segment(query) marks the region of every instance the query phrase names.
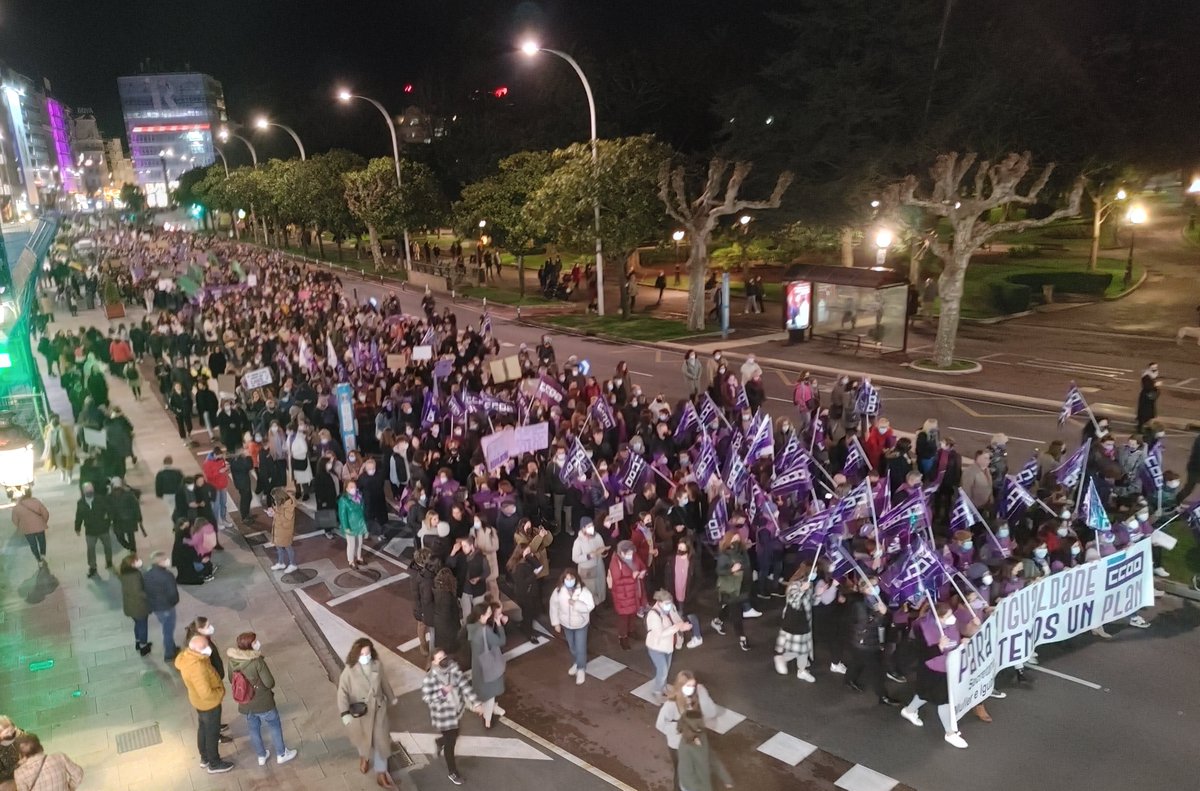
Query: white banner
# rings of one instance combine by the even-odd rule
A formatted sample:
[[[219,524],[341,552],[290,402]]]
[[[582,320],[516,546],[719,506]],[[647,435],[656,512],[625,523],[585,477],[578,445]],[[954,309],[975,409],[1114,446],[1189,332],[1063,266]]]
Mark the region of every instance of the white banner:
[[[541,422],[515,428],[507,427],[498,432],[481,437],[481,444],[488,470],[494,470],[510,458],[548,448],[549,434],[547,423]]]
[[[983,623],[979,631],[947,656],[947,679],[953,719],[957,720],[988,698],[994,687],[995,677],[999,671],[1025,663],[1038,646],[1066,640],[1118,619],[1129,617],[1141,608],[1153,605],[1154,597],[1150,540],[1142,540],[1120,552],[1043,578],[998,602],[995,610]]]

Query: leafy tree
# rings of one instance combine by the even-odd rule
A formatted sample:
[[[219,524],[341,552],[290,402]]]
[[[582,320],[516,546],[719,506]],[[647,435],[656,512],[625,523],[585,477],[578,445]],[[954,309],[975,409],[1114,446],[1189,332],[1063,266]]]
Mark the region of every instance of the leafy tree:
[[[885,194],[884,209],[893,213],[900,207],[914,207],[946,221],[951,231],[947,240],[935,230],[927,236],[928,249],[943,262],[944,268],[939,280],[940,314],[934,352],[934,363],[941,368],[951,367],[959,322],[965,274],[973,253],[995,236],[1041,226],[1079,214],[1084,182],[1078,178],[1069,195],[1067,205],[1042,217],[989,223],[986,218],[992,210],[1012,205],[1031,206],[1037,203],[1055,168],[1053,163],[1047,165],[1022,194],[1020,187],[1030,173],[1032,158],[1029,152],[1012,154],[997,162],[979,161],[976,153],[939,155],[930,169],[932,188],[924,198],[916,195],[923,181],[911,174],[902,182],[891,185]]]
[[[347,205],[343,175],[362,168],[367,164],[361,157],[346,150],[334,149],[327,153],[314,156],[302,163],[299,172],[301,176],[297,182],[298,197],[306,208],[306,221],[315,228],[318,246],[323,257],[324,253],[322,233],[327,231],[331,233],[340,253],[341,245],[348,236],[358,233],[361,227]]]
[[[120,199],[125,206],[134,214],[140,214],[146,209],[146,201],[144,193],[138,185],[126,183],[122,186],[120,192]]]
[[[392,158],[375,158],[370,160],[365,168],[343,174],[345,200],[351,213],[365,225],[369,238],[372,256],[376,266],[381,268],[383,261],[380,246],[380,229],[398,227],[401,221],[399,188],[397,184],[394,165]]]
[[[590,144],[576,144],[553,153],[557,167],[547,176],[526,207],[529,220],[542,233],[568,248],[586,249],[594,245],[596,234],[593,211],[595,201],[600,205],[600,236],[605,261],[610,271],[617,265],[623,316],[628,317],[629,309],[625,275],[628,258],[645,241],[659,237],[664,228],[664,216],[658,196],[658,180],[662,165],[672,157],[672,151],[650,135],[598,141],[598,162],[593,163]]]
[[[466,234],[474,233],[480,220],[486,220],[488,233],[493,237],[496,245],[513,253],[516,257],[521,296],[525,294],[524,259],[527,248],[546,242],[546,236],[525,210],[526,204],[556,166],[556,160],[550,152],[537,152],[527,151],[509,156],[500,161],[498,172],[463,188],[461,200],[454,205],[453,210],[456,225]]]
[[[171,197],[178,206],[187,207],[199,205],[204,211],[205,222],[208,222],[208,206],[204,199],[203,192],[201,185],[207,175],[207,167],[197,167],[180,174],[176,188]]]
[[[230,205],[248,212],[252,230],[256,239],[261,222],[264,244],[267,240],[265,220],[262,215],[267,209],[270,198],[260,171],[249,166],[242,166],[231,171],[224,183],[224,190]]]
[[[667,214],[682,225],[690,241],[688,264],[689,277],[688,318],[689,330],[703,330],[705,317],[704,283],[708,262],[708,250],[712,235],[720,218],[749,210],[777,209],[793,178],[791,171],[780,173],[769,199],[757,201],[742,199],[739,193],[752,168],[752,163],[741,161],[732,163],[718,157],[709,162],[702,188],[695,198],[689,198],[687,171],[683,166],[662,165],[658,181],[659,195]]]

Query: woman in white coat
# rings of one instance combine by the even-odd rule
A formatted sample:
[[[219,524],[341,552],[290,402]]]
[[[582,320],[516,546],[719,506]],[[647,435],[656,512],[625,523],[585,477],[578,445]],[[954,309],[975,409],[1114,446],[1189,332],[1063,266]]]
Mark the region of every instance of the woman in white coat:
[[[603,604],[607,597],[606,569],[605,558],[609,549],[597,533],[593,520],[584,516],[580,522],[580,530],[575,539],[572,549],[572,560],[578,570],[578,575],[583,584],[591,594],[595,605]]]
[[[307,501],[309,497],[313,476],[312,466],[309,457],[309,445],[307,435],[307,427],[301,423],[298,428],[291,434],[289,441],[289,461],[297,496],[302,501]]]
[[[591,591],[583,585],[578,573],[573,569],[566,569],[561,575],[559,583],[550,595],[549,612],[551,624],[556,632],[564,635],[572,656],[572,664],[567,673],[574,676],[577,685],[583,684],[586,676],[587,658],[587,636],[591,612],[595,607],[595,601]]]

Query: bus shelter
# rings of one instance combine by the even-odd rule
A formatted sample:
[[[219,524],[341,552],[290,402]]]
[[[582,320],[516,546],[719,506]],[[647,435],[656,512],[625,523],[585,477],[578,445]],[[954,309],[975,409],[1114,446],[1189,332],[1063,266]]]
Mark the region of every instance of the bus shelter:
[[[858,268],[803,264],[795,264],[788,269],[783,285],[783,328],[788,331],[790,343],[819,339],[830,340],[840,347],[849,347],[857,351],[866,349],[880,353],[906,351],[908,318],[911,309],[908,282],[901,273],[886,267]]]

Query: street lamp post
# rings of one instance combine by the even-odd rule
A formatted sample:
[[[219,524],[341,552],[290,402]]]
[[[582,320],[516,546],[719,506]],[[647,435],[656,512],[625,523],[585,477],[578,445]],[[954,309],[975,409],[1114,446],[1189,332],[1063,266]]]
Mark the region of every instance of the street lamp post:
[[[229,169],[226,157],[220,149],[214,145],[214,149],[215,153],[219,156],[223,164],[226,177],[227,179],[229,175]]]
[[[679,243],[685,238],[685,232],[682,230],[677,230],[673,232],[672,237],[674,245],[674,258],[676,263],[679,263]]]
[[[399,147],[397,132],[394,120],[381,103],[372,98],[351,93],[344,89],[339,91],[337,97],[342,103],[347,103],[353,99],[360,99],[373,105],[385,119],[391,138],[398,189],[403,193],[403,183],[400,164]],[[411,270],[410,246],[408,230],[406,224],[403,230],[404,254],[406,269]]]
[[[258,159],[256,150],[251,142],[246,138],[231,131],[227,128],[222,128],[219,133],[219,137],[226,142],[230,137],[235,138],[245,144],[251,154],[253,167],[257,170],[258,164]]]
[[[158,157],[160,162],[164,185],[164,208],[168,208],[170,203],[169,188],[169,179],[166,161],[167,157],[173,156],[173,150],[169,149],[159,151]]]
[[[533,57],[540,52],[545,52],[556,56],[567,62],[577,74],[584,88],[589,109],[590,131],[590,139],[593,167],[598,170],[598,145],[596,111],[594,99],[590,84],[578,63],[567,53],[553,49],[543,48],[535,41],[530,40],[521,44],[521,51],[527,56]],[[596,237],[595,242],[597,301],[597,315],[604,316],[603,261],[603,251],[600,233],[600,206],[598,199],[593,202],[594,221]]]
[[[876,265],[881,267],[886,264],[886,258],[888,249],[894,240],[894,236],[891,230],[883,228],[876,233],[875,242],[877,247],[876,260]]]
[[[1137,226],[1145,223],[1147,219],[1147,214],[1144,208],[1140,206],[1134,206],[1129,210],[1127,218],[1130,228],[1130,245],[1124,275],[1123,286],[1126,290],[1130,288],[1132,280],[1134,253]]]
[[[301,161],[306,160],[306,151],[297,133],[291,127],[281,124],[269,121],[266,117],[259,117],[255,122],[255,127],[260,130],[265,130],[273,126],[281,129],[291,136],[299,150]]]

